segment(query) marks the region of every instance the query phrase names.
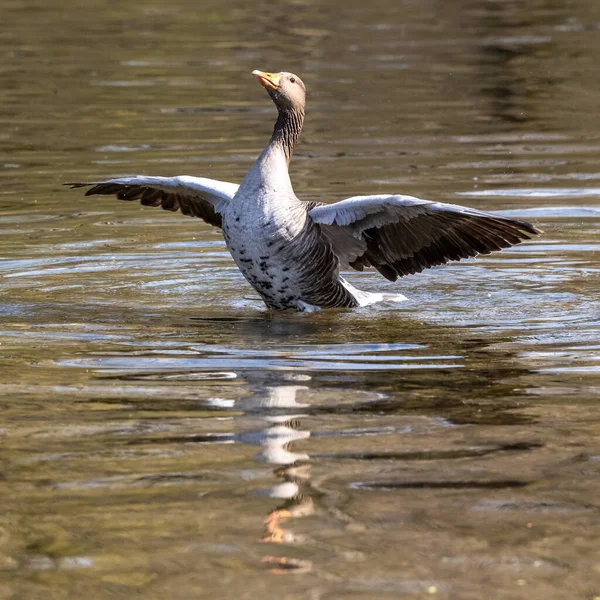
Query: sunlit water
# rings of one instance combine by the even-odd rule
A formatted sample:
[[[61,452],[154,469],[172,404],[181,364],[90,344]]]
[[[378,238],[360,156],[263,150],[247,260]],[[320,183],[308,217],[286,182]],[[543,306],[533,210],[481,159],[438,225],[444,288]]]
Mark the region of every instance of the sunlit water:
[[[245,3],[68,3],[10,0],[0,6],[2,91],[0,95],[0,408],[0,598],[321,598],[592,599],[600,595],[600,261],[600,91],[597,65],[600,48],[600,13],[596,2],[343,2],[297,2],[249,8]],[[369,272],[347,276],[359,288],[404,293],[408,303],[307,315],[269,313],[234,265],[218,232],[196,220],[61,188],[61,182],[127,174],[192,174],[239,182],[269,135],[275,109],[249,72],[254,69],[298,71],[308,85],[308,120],[291,175],[301,198],[331,201],[358,194],[399,192],[491,210],[530,220],[545,231],[543,237],[502,253],[440,268],[392,284]]]

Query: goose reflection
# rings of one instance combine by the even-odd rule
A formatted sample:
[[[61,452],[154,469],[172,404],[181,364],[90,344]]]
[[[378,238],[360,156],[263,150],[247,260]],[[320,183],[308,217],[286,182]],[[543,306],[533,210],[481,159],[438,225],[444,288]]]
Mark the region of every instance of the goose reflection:
[[[292,531],[289,521],[312,515],[315,510],[313,499],[306,492],[309,486],[310,474],[309,456],[305,453],[294,451],[292,447],[294,442],[310,437],[310,431],[301,429],[301,418],[307,416],[300,411],[307,405],[299,402],[296,397],[297,393],[309,389],[305,386],[284,384],[263,388],[238,402],[246,414],[257,411],[262,412],[266,410],[270,413],[262,417],[265,427],[257,431],[249,431],[242,436],[244,442],[261,446],[255,458],[260,461],[278,466],[274,471],[276,482],[268,488],[259,491],[264,495],[281,501],[265,518],[262,542],[280,544],[297,544],[302,542],[303,538]],[[302,560],[284,556],[272,556],[268,555],[263,557],[263,562],[271,564],[273,573],[306,572],[312,570],[312,561]],[[308,380],[309,376],[295,377]]]

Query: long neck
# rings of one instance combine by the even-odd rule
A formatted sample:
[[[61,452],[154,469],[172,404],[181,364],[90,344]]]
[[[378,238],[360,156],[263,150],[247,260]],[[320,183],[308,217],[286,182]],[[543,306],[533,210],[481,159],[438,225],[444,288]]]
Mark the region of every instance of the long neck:
[[[290,108],[286,110],[280,109],[279,113],[269,145],[281,147],[285,155],[287,164],[289,166],[292,155],[302,129],[304,118],[304,110],[301,108]]]

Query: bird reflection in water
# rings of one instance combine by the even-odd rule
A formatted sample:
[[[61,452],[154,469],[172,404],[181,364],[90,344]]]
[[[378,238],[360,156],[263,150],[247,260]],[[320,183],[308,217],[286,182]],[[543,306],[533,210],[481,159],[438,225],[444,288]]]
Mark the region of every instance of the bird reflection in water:
[[[264,523],[264,534],[260,541],[267,543],[280,544],[297,544],[302,542],[302,537],[294,533],[290,527],[290,520],[312,515],[315,511],[313,498],[303,493],[310,479],[309,457],[306,453],[294,452],[291,446],[296,441],[308,438],[311,432],[301,430],[300,420],[304,415],[295,411],[306,406],[296,400],[296,393],[309,388],[299,385],[277,385],[264,388],[241,401],[246,411],[269,410],[270,414],[264,417],[266,427],[258,432],[250,432],[244,435],[244,441],[258,445],[262,448],[256,456],[257,460],[279,466],[273,471],[278,482],[261,492],[266,496],[283,501],[266,516]],[[283,556],[265,555],[262,560],[272,566],[271,572],[281,574],[293,572],[301,574],[312,570],[312,561]],[[310,376],[297,376],[293,379],[309,380]],[[280,409],[295,412],[278,415]]]

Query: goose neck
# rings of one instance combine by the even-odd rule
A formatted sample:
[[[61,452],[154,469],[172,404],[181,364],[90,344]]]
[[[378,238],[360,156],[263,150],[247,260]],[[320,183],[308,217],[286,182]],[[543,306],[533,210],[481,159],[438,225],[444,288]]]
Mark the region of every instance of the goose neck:
[[[297,108],[290,108],[285,110],[279,110],[278,118],[275,124],[272,136],[269,145],[279,147],[283,150],[288,166],[301,133],[304,120],[304,110]]]

